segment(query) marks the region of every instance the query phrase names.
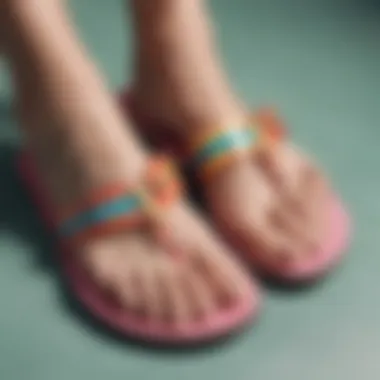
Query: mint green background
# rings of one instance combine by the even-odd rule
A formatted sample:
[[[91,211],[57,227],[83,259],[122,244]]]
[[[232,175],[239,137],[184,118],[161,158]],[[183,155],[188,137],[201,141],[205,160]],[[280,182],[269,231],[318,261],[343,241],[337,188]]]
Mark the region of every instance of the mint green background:
[[[170,380],[214,379],[227,380],[313,380],[376,379],[380,377],[380,201],[380,148],[380,10],[375,1],[329,0],[320,1],[300,0],[213,0],[211,4],[228,70],[238,91],[249,103],[256,104],[269,102],[278,105],[289,121],[297,141],[318,157],[348,205],[355,223],[355,234],[345,265],[323,285],[301,293],[269,291],[261,321],[243,336],[217,349],[178,354],[146,350],[112,340],[95,331],[71,312],[63,298],[59,282],[45,259],[54,254],[30,205],[16,180],[11,166],[12,152],[8,146],[17,139],[14,122],[9,110],[10,93],[5,76],[1,73],[0,118],[0,171],[1,185],[0,208],[0,380],[143,380],[147,379]],[[77,0],[71,2],[78,27],[85,42],[114,90],[122,84],[131,65],[131,35],[124,22],[121,0]]]

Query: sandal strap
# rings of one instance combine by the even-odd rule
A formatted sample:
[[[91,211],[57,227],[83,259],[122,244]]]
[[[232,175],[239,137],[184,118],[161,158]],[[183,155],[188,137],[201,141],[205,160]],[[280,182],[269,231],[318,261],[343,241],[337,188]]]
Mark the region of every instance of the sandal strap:
[[[58,230],[61,237],[70,244],[78,245],[93,239],[136,228],[147,226],[151,224],[159,225],[161,215],[180,197],[182,190],[181,182],[173,165],[169,160],[163,157],[155,157],[150,160],[142,182],[139,186],[129,187],[122,183],[114,183],[106,186],[90,194],[84,199],[65,210],[58,225]]]
[[[204,134],[198,135],[190,142],[188,152],[189,162],[190,168],[196,172],[202,181],[208,181],[216,175],[223,171],[242,157],[249,155],[258,150],[264,149],[269,147],[284,137],[284,128],[280,120],[272,110],[268,109],[263,109],[252,116],[247,118],[245,122],[238,125],[233,125],[228,128],[216,128],[207,130]]]

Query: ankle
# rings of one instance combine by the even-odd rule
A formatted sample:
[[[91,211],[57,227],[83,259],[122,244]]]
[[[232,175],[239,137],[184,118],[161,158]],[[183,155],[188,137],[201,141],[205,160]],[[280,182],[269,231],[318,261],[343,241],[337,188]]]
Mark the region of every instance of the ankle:
[[[162,122],[173,125],[182,134],[193,134],[198,129],[202,130],[207,126],[224,125],[232,120],[239,120],[243,112],[243,108],[235,96],[229,85],[222,68],[220,67],[212,32],[212,26],[208,19],[203,0],[134,0],[138,46],[134,91],[138,108],[146,109],[151,114]]]

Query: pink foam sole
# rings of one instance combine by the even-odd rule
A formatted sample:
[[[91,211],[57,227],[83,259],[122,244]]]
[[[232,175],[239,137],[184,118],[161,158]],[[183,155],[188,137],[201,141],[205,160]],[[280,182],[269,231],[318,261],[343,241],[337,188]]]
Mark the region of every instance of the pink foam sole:
[[[64,272],[75,295],[97,318],[123,335],[142,339],[147,341],[178,344],[202,342],[212,340],[231,333],[248,324],[259,312],[260,298],[257,286],[253,283],[251,291],[242,302],[219,311],[208,318],[181,324],[174,324],[167,322],[152,320],[139,316],[120,307],[91,280],[84,269],[75,258],[72,252],[68,251],[62,244],[60,257]],[[19,156],[18,167],[19,175],[25,184],[43,219],[51,230],[54,230],[54,220],[46,192],[42,188],[36,171],[33,166],[31,158],[26,152]]]

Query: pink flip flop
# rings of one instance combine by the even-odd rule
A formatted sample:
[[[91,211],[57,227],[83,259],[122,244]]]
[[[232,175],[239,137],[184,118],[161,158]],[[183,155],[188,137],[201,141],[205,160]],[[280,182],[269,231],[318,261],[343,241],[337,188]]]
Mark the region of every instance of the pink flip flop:
[[[249,323],[258,312],[259,296],[256,286],[252,286],[251,293],[239,302],[222,308],[209,317],[178,325],[169,322],[153,320],[122,308],[108,295],[92,281],[81,264],[75,257],[73,247],[89,239],[128,229],[151,227],[152,216],[164,211],[180,197],[180,182],[168,161],[161,159],[152,159],[143,184],[139,189],[129,189],[120,184],[112,184],[92,194],[82,202],[58,217],[48,197],[48,192],[44,189],[30,153],[24,152],[19,157],[18,170],[40,212],[41,216],[51,230],[58,233],[61,250],[60,262],[70,285],[75,295],[88,309],[91,313],[103,322],[123,335],[154,343],[179,344],[202,343],[229,334]],[[169,254],[177,255],[177,251]]]
[[[262,109],[248,121],[246,126],[225,131],[217,130],[208,130],[203,136],[196,136],[186,153],[178,142],[177,137],[169,134],[164,135],[165,128],[152,128],[153,123],[142,115],[134,105],[131,97],[125,91],[120,98],[121,104],[124,110],[128,110],[137,123],[148,132],[156,130],[162,132],[155,135],[151,134],[152,142],[163,147],[163,149],[181,158],[190,156],[190,169],[195,170],[196,176],[202,180],[207,180],[216,173],[224,169],[233,162],[236,157],[236,153],[246,153],[259,148],[263,148],[284,138],[284,127],[272,110]],[[330,225],[329,232],[323,245],[319,250],[307,256],[302,260],[285,265],[269,258],[259,252],[252,252],[233,236],[227,236],[228,240],[240,249],[242,255],[254,268],[262,274],[280,282],[291,284],[308,282],[313,281],[330,271],[341,259],[349,242],[350,225],[348,215],[338,197],[331,191],[329,211],[329,221]]]

